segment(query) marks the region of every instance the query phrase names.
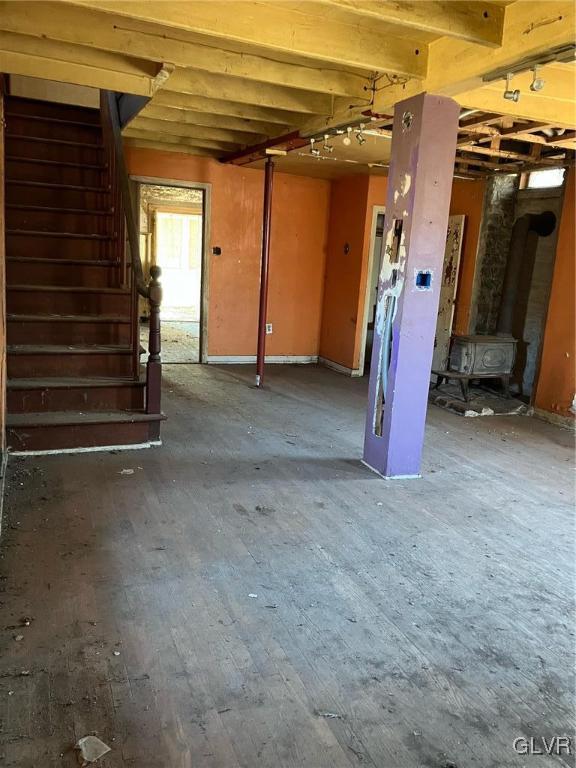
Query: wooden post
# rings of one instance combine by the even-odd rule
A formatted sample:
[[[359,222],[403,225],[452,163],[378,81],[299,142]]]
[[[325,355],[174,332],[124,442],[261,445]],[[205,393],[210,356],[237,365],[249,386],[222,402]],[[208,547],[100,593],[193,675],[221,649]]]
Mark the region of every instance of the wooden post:
[[[443,96],[421,94],[395,105],[390,173],[388,179],[383,261],[380,272],[365,435],[364,462],[385,477],[417,477],[420,471],[432,357],[438,310],[460,107],[456,102]]]
[[[267,157],[265,167],[262,244],[259,313],[258,337],[257,346],[256,387],[261,387],[263,382],[265,355],[266,321],[267,309],[268,283],[269,256],[271,228],[271,216],[274,163],[271,157]]]
[[[150,414],[159,414],[161,410],[161,380],[162,372],[161,357],[160,310],[162,295],[162,289],[160,281],[161,270],[159,266],[151,266],[150,270],[151,280],[149,287],[149,354],[147,363],[146,412]]]

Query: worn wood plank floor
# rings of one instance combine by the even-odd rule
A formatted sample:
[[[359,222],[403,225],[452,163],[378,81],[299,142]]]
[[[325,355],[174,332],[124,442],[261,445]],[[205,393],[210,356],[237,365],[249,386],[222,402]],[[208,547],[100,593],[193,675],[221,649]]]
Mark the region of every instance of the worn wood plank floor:
[[[573,756],[521,756],[512,749],[515,737],[572,735],[574,646],[572,437],[562,430],[526,417],[466,419],[430,407],[423,480],[384,482],[360,464],[366,384],[323,369],[278,367],[270,371],[268,391],[251,389],[252,369],[166,366],[164,447],[147,451],[12,459],[1,547],[2,630],[0,634],[1,765],[42,768],[77,764],[70,748],[79,737],[94,732],[113,748],[97,765],[148,768],[491,768],[574,765]]]

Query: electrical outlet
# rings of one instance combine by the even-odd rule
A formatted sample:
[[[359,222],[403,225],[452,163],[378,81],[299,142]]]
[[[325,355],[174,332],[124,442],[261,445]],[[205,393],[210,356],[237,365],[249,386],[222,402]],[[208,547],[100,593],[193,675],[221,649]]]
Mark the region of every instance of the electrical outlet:
[[[266,323],[266,334],[269,335],[273,333],[273,324],[271,323]]]

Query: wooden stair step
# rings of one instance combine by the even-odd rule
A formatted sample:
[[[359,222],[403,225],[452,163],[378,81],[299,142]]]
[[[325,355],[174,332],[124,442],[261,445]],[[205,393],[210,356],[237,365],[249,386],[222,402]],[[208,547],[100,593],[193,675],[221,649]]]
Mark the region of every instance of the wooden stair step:
[[[21,137],[17,134],[5,135],[5,158],[8,164],[12,158],[25,156],[29,158],[31,162],[36,159],[45,160],[53,162],[87,163],[92,166],[99,166],[105,158],[102,146],[91,145],[75,144],[61,140],[37,139],[33,137]],[[34,167],[52,167],[39,165]]]
[[[20,141],[37,142],[44,144],[61,145],[66,146],[83,147],[89,149],[104,149],[103,144],[99,143],[82,142],[68,139],[62,139],[43,137],[25,134],[14,134],[6,131],[5,136],[6,139],[11,139]],[[10,154],[8,154],[6,159],[10,159]]]
[[[80,411],[142,411],[145,405],[145,379],[141,378],[135,380],[110,377],[44,377],[40,378],[10,378],[7,383],[7,407],[9,413],[20,413],[73,410]]]
[[[6,230],[6,236],[19,236],[42,237],[46,237],[70,239],[109,241],[115,239],[115,235],[106,235],[91,233],[58,232],[54,231],[46,230],[7,229]]]
[[[85,185],[78,185],[66,184],[59,182],[35,181],[31,180],[11,179],[6,178],[4,182],[8,185],[14,185],[38,188],[48,188],[60,190],[67,190],[83,192],[89,192],[101,194],[110,192],[111,186],[99,186],[93,187]]]
[[[112,386],[127,388],[135,386],[140,387],[145,386],[145,378],[141,377],[137,380],[126,379],[115,377],[60,377],[28,378],[25,377],[21,378],[12,378],[7,380],[7,389],[22,389],[33,390],[41,388],[69,389],[76,388],[104,388]]]
[[[29,344],[17,344],[15,345],[7,344],[7,355],[99,355],[103,354],[110,355],[124,355],[133,353],[130,346],[112,345],[55,345],[43,344],[39,345]]]
[[[130,295],[130,290],[124,288],[104,287],[82,286],[54,286],[36,285],[16,284],[7,286],[7,290],[12,292],[17,291],[57,292],[68,293],[92,293],[103,294],[126,295]]]
[[[94,267],[113,267],[115,268],[119,266],[119,262],[108,259],[79,259],[69,258],[47,257],[25,256],[8,256],[6,261],[10,262],[25,263],[55,264],[64,265],[78,265]]]
[[[91,144],[102,144],[102,127],[96,124],[81,125],[76,122],[72,122],[55,118],[47,118],[36,115],[7,115],[6,120],[7,131],[11,134],[28,135],[50,139],[56,139]]]
[[[15,284],[25,284],[29,280],[31,284],[49,287],[76,286],[83,284],[102,288],[117,287],[120,279],[118,264],[110,260],[44,258],[24,257],[9,257],[6,261],[6,276],[8,285]],[[67,312],[60,312],[56,306],[53,314],[73,315],[82,313]],[[34,312],[23,312],[19,314],[38,314]]]
[[[84,376],[93,377],[98,376],[131,378],[133,368],[133,352],[129,344],[33,344],[7,344],[7,369],[9,378],[67,376]]]
[[[13,284],[7,286],[7,312],[11,314],[28,314],[102,315],[127,316],[131,310],[131,293],[128,289],[86,286],[61,286]]]
[[[129,346],[132,339],[130,317],[118,317],[106,315],[69,315],[48,313],[44,314],[8,313],[7,318],[7,340],[9,345],[41,344],[64,345],[114,345]]]
[[[85,413],[81,411],[63,411],[59,412],[33,412],[25,414],[7,414],[8,426],[35,425],[33,426],[64,424],[116,423],[147,422],[166,419],[165,414],[154,415],[138,412],[126,412],[122,411],[91,413]]]
[[[12,155],[6,157],[6,160],[11,162],[33,164],[50,166],[78,168],[97,171],[103,171],[108,169],[108,163],[104,162],[96,164],[85,163],[78,161],[52,160],[41,158],[37,158],[25,156],[18,156]]]
[[[30,97],[11,95],[5,95],[6,108],[18,116],[31,115],[44,115],[52,117],[76,120],[97,125],[100,125],[100,116],[98,108],[78,105],[47,101],[43,99],[38,99]]]
[[[110,210],[112,206],[112,191],[98,182],[99,186],[91,187],[85,184],[85,180],[81,179],[81,185],[67,185],[58,180],[54,183],[37,180],[15,179],[6,186],[6,203],[13,205],[19,204],[58,208],[74,208],[94,210]]]
[[[13,453],[37,451],[54,451],[93,448],[113,448],[119,446],[146,445],[159,439],[159,425],[166,417],[162,414],[149,414],[135,411],[85,412],[80,411],[44,412],[36,412],[7,415],[7,443]]]
[[[9,209],[31,211],[48,212],[78,215],[111,216],[114,214],[114,208],[102,209],[76,208],[65,207],[47,206],[37,204],[33,205],[24,203],[8,203],[5,208]]]
[[[75,323],[129,324],[132,322],[129,317],[108,316],[98,315],[73,315],[51,314],[20,314],[8,313],[6,317],[8,321],[31,322],[52,322]]]
[[[8,109],[5,113],[5,117],[25,120],[46,122],[56,124],[60,124],[85,128],[101,131],[100,123],[86,122],[63,117],[54,117],[45,115],[31,114],[24,114]]]

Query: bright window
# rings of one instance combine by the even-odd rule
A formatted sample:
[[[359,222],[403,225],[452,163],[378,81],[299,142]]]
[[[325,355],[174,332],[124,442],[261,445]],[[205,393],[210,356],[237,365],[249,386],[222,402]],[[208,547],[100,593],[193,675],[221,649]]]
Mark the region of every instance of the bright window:
[[[529,173],[528,183],[527,187],[531,189],[544,188],[552,188],[562,186],[564,180],[565,170],[564,168],[552,168],[554,169],[549,169],[534,171]]]

